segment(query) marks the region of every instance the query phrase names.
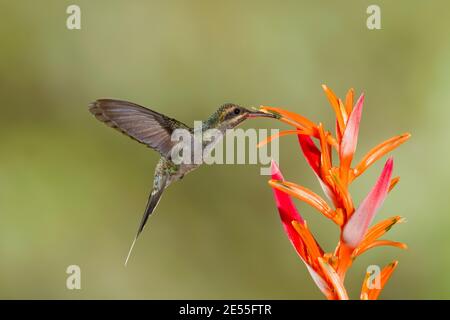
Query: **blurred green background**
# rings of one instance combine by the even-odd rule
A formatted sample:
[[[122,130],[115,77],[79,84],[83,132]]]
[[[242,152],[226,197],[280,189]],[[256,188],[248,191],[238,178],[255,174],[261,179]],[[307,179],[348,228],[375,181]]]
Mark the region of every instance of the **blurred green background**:
[[[0,298],[113,298],[159,299],[172,298],[218,298],[323,299],[282,230],[266,176],[261,176],[257,165],[205,166],[169,188],[138,243],[127,269],[122,265],[143,211],[152,182],[157,154],[99,123],[88,113],[87,104],[99,97],[116,97],[145,105],[190,124],[209,115],[224,101],[253,106],[261,104],[283,106],[332,127],[333,113],[320,86],[324,82],[342,97],[350,86],[367,94],[356,158],[362,157],[372,146],[396,134],[411,131],[412,139],[395,152],[395,174],[403,177],[375,220],[395,215],[405,216],[409,222],[393,228],[387,238],[408,243],[406,252],[391,247],[374,249],[356,261],[345,282],[353,299],[358,297],[366,267],[372,263],[382,266],[397,258],[400,264],[380,297],[386,299],[450,299],[450,220],[448,186],[450,157],[448,120],[450,116],[450,3],[446,1],[375,1],[381,8],[382,30],[366,29],[366,8],[374,1],[86,1],[0,1]],[[280,141],[280,165],[286,178],[320,192],[320,187],[301,155],[295,137],[289,136]],[[339,235],[335,226],[304,204],[297,205],[325,250],[332,251]],[[351,187],[357,204],[373,185],[383,165],[383,159]],[[82,269],[82,290],[66,290],[66,268],[73,263]],[[66,7],[72,3],[81,6],[82,30],[66,29]],[[287,128],[282,124],[268,119],[244,123],[243,128]]]

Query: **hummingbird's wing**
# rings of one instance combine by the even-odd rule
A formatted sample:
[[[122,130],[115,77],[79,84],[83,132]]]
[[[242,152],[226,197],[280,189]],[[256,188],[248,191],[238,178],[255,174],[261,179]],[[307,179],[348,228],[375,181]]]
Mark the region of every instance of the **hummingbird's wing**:
[[[184,129],[192,131],[188,126],[176,120],[154,111],[130,102],[111,99],[100,99],[90,104],[89,109],[92,114],[99,120],[121,132],[159,152],[165,159],[170,159],[171,150],[178,141],[171,141],[172,132],[176,129]]]

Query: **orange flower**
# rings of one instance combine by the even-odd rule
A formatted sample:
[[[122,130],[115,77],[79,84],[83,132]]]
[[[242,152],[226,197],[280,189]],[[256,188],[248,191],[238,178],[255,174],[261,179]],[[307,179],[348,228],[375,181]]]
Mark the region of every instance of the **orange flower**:
[[[315,283],[328,299],[349,299],[344,284],[346,273],[356,258],[364,252],[375,247],[390,246],[407,249],[404,243],[378,239],[394,225],[404,221],[399,215],[383,221],[370,228],[369,227],[387,195],[398,182],[400,177],[392,178],[393,166],[393,159],[389,158],[374,187],[360,204],[355,206],[348,189],[350,184],[377,160],[410,138],[410,134],[406,133],[389,139],[370,150],[356,166],[351,167],[356,149],[364,99],[363,93],[353,107],[354,90],[350,89],[346,95],[345,102],[335,96],[332,90],[323,84],[323,88],[336,116],[335,136],[324,128],[321,123],[316,123],[298,114],[276,107],[261,106],[261,111],[275,114],[280,121],[294,127],[293,130],[282,131],[259,144],[260,146],[285,135],[296,134],[304,157],[316,176],[329,202],[310,190],[293,182],[285,181],[276,163],[272,161],[272,178],[269,183],[273,190],[281,220],[288,237],[310,273]],[[299,214],[292,201],[291,196],[299,199],[308,204],[339,226],[341,233],[339,243],[333,252],[325,252],[315,239],[303,217]],[[396,267],[397,261],[382,269],[379,280],[380,287],[370,288],[366,284],[371,274],[366,274],[361,293],[360,299],[376,299]],[[333,148],[338,156],[339,164],[333,164],[332,158]],[[313,139],[317,140],[317,146]]]

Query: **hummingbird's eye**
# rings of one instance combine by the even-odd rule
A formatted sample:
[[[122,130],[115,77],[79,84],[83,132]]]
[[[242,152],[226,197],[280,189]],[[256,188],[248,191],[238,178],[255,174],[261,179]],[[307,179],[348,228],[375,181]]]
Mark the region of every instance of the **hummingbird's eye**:
[[[240,114],[241,110],[239,108],[235,108],[234,110],[234,114],[236,115]]]

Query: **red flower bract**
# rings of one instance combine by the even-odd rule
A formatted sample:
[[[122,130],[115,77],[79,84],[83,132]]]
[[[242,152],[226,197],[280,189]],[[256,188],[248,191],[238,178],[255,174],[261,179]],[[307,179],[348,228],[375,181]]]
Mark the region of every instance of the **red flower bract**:
[[[386,163],[381,175],[374,187],[363,201],[344,227],[343,236],[346,243],[351,247],[355,248],[360,243],[364,236],[377,211],[384,201],[387,195],[393,168],[393,160],[391,157]]]
[[[276,203],[280,216],[283,226],[298,254],[303,257],[304,253],[304,249],[303,245],[296,232],[292,225],[292,220],[302,224],[305,223],[303,219],[297,211],[290,196],[283,192],[278,190],[274,189],[274,195]],[[284,179],[276,163],[273,160],[271,164],[272,180],[283,181]]]

